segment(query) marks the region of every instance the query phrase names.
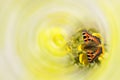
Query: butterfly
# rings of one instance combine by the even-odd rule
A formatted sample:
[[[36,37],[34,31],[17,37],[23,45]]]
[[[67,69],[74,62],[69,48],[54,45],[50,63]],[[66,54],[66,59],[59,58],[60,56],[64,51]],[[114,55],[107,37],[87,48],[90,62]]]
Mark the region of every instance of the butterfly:
[[[85,50],[87,54],[88,62],[91,63],[95,61],[98,61],[98,58],[102,52],[102,47],[99,45],[101,45],[101,41],[100,38],[99,38],[95,36],[94,36],[87,31],[88,30],[84,30],[82,31],[82,35],[84,42],[84,50]]]

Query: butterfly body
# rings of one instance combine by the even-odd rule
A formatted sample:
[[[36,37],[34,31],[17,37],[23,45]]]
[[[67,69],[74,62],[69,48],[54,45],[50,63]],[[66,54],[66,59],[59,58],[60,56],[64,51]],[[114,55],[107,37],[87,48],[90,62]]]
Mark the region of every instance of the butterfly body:
[[[102,52],[102,47],[100,46],[101,44],[101,42],[99,38],[95,36],[94,36],[86,31],[87,30],[82,31],[82,34],[85,45],[84,43],[84,50],[85,50],[87,54],[88,62],[91,63],[96,60],[97,60],[100,55]]]

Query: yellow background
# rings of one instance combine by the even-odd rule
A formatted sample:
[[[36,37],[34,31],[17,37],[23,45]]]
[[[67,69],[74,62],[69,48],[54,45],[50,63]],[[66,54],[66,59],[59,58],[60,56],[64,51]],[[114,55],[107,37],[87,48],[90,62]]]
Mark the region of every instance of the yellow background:
[[[119,47],[120,41],[120,30],[120,1],[118,0],[0,0],[0,80],[119,80],[120,78],[119,74],[120,72],[120,45]],[[104,38],[107,46],[107,54],[105,59],[100,67],[90,70],[86,71],[86,69],[80,69],[76,66],[71,63],[70,59],[67,55],[67,51],[65,49],[65,45],[72,33],[81,26],[86,28],[92,27],[98,29]],[[82,24],[86,25],[82,26]]]

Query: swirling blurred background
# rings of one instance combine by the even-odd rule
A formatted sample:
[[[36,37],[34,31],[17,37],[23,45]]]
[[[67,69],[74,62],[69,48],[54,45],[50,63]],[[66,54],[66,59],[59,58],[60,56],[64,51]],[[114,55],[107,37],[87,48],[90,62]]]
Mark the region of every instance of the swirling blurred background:
[[[120,56],[119,52],[120,52],[119,48],[120,33],[119,28],[120,30],[120,15],[119,17],[120,11],[120,1],[118,0],[0,0],[0,80],[118,80],[120,79],[119,75],[120,71],[120,63],[119,65],[120,60],[119,56]],[[102,64],[101,66],[97,68],[93,68],[92,70],[81,69],[77,66],[72,64],[70,59],[65,48],[66,43],[69,39],[69,38],[76,30],[81,28],[94,28],[98,30],[101,35],[102,35],[107,46],[107,55],[105,55],[106,58],[104,59]]]

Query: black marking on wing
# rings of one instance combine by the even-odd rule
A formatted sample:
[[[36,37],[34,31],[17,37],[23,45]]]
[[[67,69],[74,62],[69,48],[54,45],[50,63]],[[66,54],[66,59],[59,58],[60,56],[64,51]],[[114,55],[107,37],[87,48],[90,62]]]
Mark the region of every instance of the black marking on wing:
[[[102,47],[98,47],[98,49],[97,48],[96,52],[92,53],[95,54],[93,58],[90,60],[89,59],[87,60],[91,63],[97,59],[102,52]],[[98,51],[97,51],[97,50],[98,50]]]

